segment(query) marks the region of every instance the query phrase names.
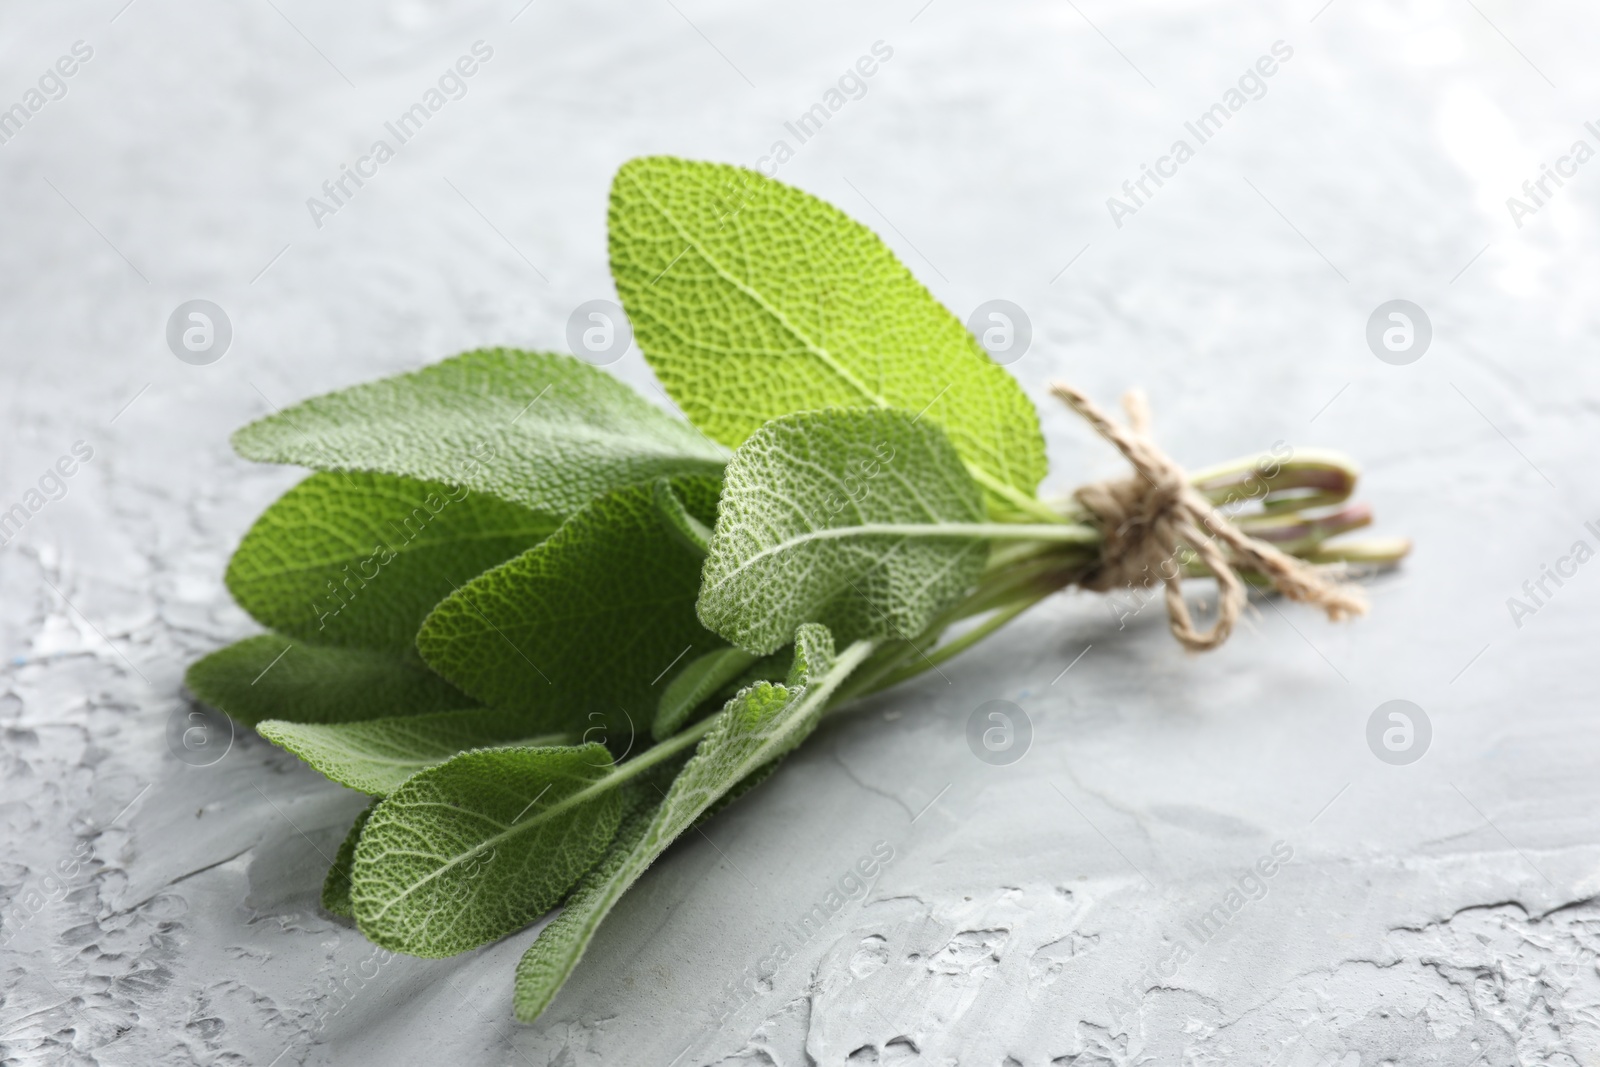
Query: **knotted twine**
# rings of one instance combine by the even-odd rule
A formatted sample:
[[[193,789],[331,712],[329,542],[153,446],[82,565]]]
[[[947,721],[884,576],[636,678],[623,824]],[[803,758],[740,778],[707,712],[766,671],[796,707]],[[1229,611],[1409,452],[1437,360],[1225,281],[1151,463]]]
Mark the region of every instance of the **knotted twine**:
[[[1081,391],[1058,381],[1050,389],[1124,455],[1135,473],[1082,487],[1074,495],[1103,533],[1100,560],[1079,585],[1094,591],[1163,585],[1171,632],[1186,649],[1203,652],[1226,642],[1248,598],[1238,570],[1258,572],[1288,598],[1320,607],[1334,621],[1366,613],[1367,601],[1359,589],[1329,579],[1316,567],[1242,532],[1189,482],[1183,469],[1157,446],[1151,437],[1149,408],[1141,391],[1131,391],[1122,398],[1128,424],[1116,423]],[[1215,621],[1207,632],[1197,630],[1182,595],[1182,554],[1190,550],[1216,577],[1220,596]]]

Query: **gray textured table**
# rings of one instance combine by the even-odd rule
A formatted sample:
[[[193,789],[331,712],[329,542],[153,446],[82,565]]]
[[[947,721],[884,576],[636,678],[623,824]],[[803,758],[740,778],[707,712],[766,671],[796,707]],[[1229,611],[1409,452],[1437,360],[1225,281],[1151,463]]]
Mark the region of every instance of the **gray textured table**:
[[[1490,2],[1104,3],[746,5],[692,0],[630,4],[244,3],[96,2],[10,7],[0,39],[0,106],[21,105],[0,146],[5,202],[1,507],[41,505],[0,553],[0,760],[0,1062],[95,1064],[526,1064],[1399,1065],[1600,1064],[1600,856],[1593,650],[1600,572],[1570,554],[1595,536],[1597,207],[1595,13]],[[1371,585],[1373,616],[1333,627],[1306,610],[1265,600],[1222,652],[1185,657],[1153,607],[1120,621],[1085,594],[1056,598],[974,653],[825,727],[771,782],[664,857],[607,923],[572,982],[536,1027],[511,1022],[509,974],[533,931],[450,961],[391,960],[315,907],[323,863],[362,801],[243,732],[219,763],[191,768],[168,751],[186,662],[253,629],[220,585],[225,560],[254,515],[299,475],[233,458],[227,432],[276,405],[488,343],[561,349],[573,307],[608,295],[603,211],[609,176],[624,158],[651,151],[756,164],[783,138],[794,150],[777,172],[871,224],[959,315],[992,297],[1016,301],[1032,319],[1033,345],[1012,368],[1041,406],[1058,490],[1118,471],[1114,455],[1044,396],[1048,379],[1065,375],[1103,400],[1143,383],[1166,447],[1195,466],[1289,442],[1342,448],[1361,458],[1382,531],[1416,538],[1413,561]],[[478,40],[493,52],[465,87],[335,212],[306,205]],[[990,698],[1016,701],[1032,719],[1032,750],[1009,767],[978,762],[963,739],[969,712]],[[173,358],[163,332],[174,307],[198,297],[222,306],[234,333],[224,358],[200,367]],[[1427,352],[1406,366],[1380,361],[1364,339],[1372,310],[1394,297],[1415,301],[1433,324]],[[894,854],[870,887],[775,967],[771,948],[877,843]],[[1368,717],[1388,699],[1415,701],[1433,726],[1423,759],[1392,766],[1368,749]],[[893,56],[803,145],[786,129],[880,40]],[[1280,41],[1272,78],[1246,78],[1235,111],[1210,113]],[[654,397],[636,351],[614,369]],[[71,478],[39,480],[81,441]],[[1546,565],[1569,572],[1530,600]]]

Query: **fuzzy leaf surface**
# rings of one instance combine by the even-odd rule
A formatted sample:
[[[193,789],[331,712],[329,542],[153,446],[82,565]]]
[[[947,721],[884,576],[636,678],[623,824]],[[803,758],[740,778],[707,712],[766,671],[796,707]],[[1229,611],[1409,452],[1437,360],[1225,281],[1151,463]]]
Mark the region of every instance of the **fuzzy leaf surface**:
[[[623,806],[618,789],[589,789],[611,773],[612,761],[603,744],[557,748],[508,748],[466,752],[411,778],[376,806],[360,836],[353,866],[351,899],[358,926],[371,941],[391,950],[428,958],[449,956],[498,939],[522,927],[555,906],[604,853],[617,828]]]
[[[890,410],[835,410],[795,414],[770,422],[745,441],[729,464],[698,605],[704,623],[737,646],[763,655],[780,647],[802,622],[825,624],[840,640],[915,636],[973,585],[988,557],[988,543],[968,533],[940,528],[977,524],[985,517],[981,495],[945,436],[928,421]]]
[[[356,847],[365,824],[378,803],[375,799],[357,817],[351,829],[343,840],[325,877],[321,893],[321,904],[328,913],[352,920],[354,915],[350,899],[351,874]]]
[[[261,624],[287,635],[326,644],[371,648],[414,656],[416,632],[429,611],[454,588],[545,539],[558,525],[550,516],[491,496],[435,482],[360,472],[314,474],[282,496],[258,518],[231,559],[225,580],[237,602]]]
[[[443,601],[427,619],[418,635],[418,648],[432,668],[485,703],[526,713],[538,729],[583,731],[599,725],[620,746],[634,733],[647,734],[668,667],[725,644],[702,626],[695,612],[702,562],[699,553],[673,534],[649,484],[614,491],[595,500],[541,544],[472,581]],[[690,514],[707,524],[714,520],[718,483],[708,478],[675,479],[674,488]]]
[[[548,1005],[577,964],[600,923],[624,893],[672,842],[729,793],[764,779],[774,762],[797,745],[815,728],[828,697],[873,649],[870,642],[859,642],[834,659],[831,639],[824,628],[807,626],[796,635],[798,667],[788,685],[756,684],[729,701],[658,805],[630,817],[602,862],[584,878],[560,915],[546,927],[518,963],[513,1007],[519,1020],[533,1021]]]
[[[185,683],[195,696],[248,727],[271,718],[306,723],[336,723],[421,714],[470,707],[475,702],[425,666],[418,658],[371,650],[323,646],[297,641],[275,634],[261,634],[226,646],[194,662],[186,672]]]
[[[271,720],[258,723],[257,730],[265,738],[292,753],[331,780],[377,797],[387,796],[414,774],[442,763],[464,750],[512,746],[538,747],[570,744],[577,737],[567,734],[532,735],[521,716],[501,709],[479,708],[422,715],[334,724],[308,724]]]
[[[613,182],[609,210],[609,245],[612,273],[641,349],[665,387],[692,422],[721,443],[736,447],[766,421],[796,411],[835,407],[894,407],[922,413],[945,428],[962,457],[997,501],[1030,500],[1048,465],[1035,407],[1012,376],[991,359],[964,325],[926,290],[876,235],[832,206],[800,190],[740,167],[650,156],[625,163]]]
[[[232,439],[237,452],[250,460],[303,465],[317,470],[379,472],[470,487],[559,519],[574,513],[597,494],[662,475],[715,472],[726,456],[692,427],[645,400],[610,374],[569,356],[499,348],[470,351],[417,371],[351,387],[305,401],[241,428]]]

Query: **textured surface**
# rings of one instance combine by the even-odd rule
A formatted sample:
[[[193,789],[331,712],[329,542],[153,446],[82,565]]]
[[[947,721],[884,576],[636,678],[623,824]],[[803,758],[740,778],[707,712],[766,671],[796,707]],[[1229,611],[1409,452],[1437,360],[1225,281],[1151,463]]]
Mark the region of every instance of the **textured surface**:
[[[671,536],[650,484],[617,490],[595,500],[544,543],[467,584],[438,606],[418,635],[418,647],[432,668],[487,704],[525,711],[530,720],[557,730],[597,730],[591,737],[611,741],[620,757],[636,732],[647,732],[669,667],[723,643],[699,624],[693,608],[700,585],[701,555]],[[678,482],[684,505],[704,523],[714,515],[717,481],[698,477]]]
[[[724,444],[737,445],[769,419],[794,411],[825,407],[893,406],[926,415],[947,427],[959,451],[988,489],[1030,496],[1045,473],[1046,462],[1036,414],[1011,375],[993,363],[954,315],[943,309],[874,233],[827,203],[746,169],[660,157],[633,161],[620,170],[613,185],[608,219],[611,268],[642,348],[667,389],[699,427]]]
[[[697,604],[702,621],[731,642],[761,655],[785,645],[801,622],[822,622],[841,640],[916,636],[969,589],[989,556],[989,542],[969,536],[925,536],[883,531],[883,527],[927,528],[983,521],[982,496],[942,431],[903,412],[865,410],[803,413],[775,420],[744,441],[727,468],[717,522]]]
[[[0,1059],[22,1064],[252,1065],[789,1067],[884,1062],[996,1067],[1270,1064],[1274,1067],[1592,1065],[1599,1042],[1599,684],[1591,667],[1600,577],[1591,559],[1516,625],[1506,605],[1600,521],[1594,470],[1600,402],[1600,170],[1592,159],[1518,229],[1505,204],[1600,117],[1592,8],[1485,0],[1140,2],[864,4],[608,3],[454,6],[418,1],[184,5],[10,4],[0,38],[7,106],[79,38],[95,55],[0,153],[7,208],[0,324],[0,507],[18,503],[80,439],[94,454],[0,555]],[[1008,368],[1041,407],[1056,493],[1124,467],[1044,393],[1051,376],[1069,377],[1106,406],[1132,383],[1149,390],[1160,441],[1191,468],[1289,443],[1336,447],[1358,457],[1380,532],[1418,539],[1406,570],[1374,585],[1371,617],[1337,629],[1290,605],[1268,605],[1216,656],[1184,657],[1154,605],[1063,596],[905,689],[820,728],[767,783],[667,851],[611,914],[544,1022],[514,1025],[509,978],[535,931],[448,961],[391,957],[317,909],[322,872],[364,802],[244,731],[214,767],[185,766],[165,741],[189,660],[256,631],[221,586],[227,559],[259,512],[305,475],[234,457],[229,433],[294,401],[489,344],[560,350],[573,307],[612,293],[605,259],[607,188],[624,159],[658,151],[755,165],[782,138],[796,151],[778,174],[867,222],[960,318],[996,296],[1027,309],[1034,345]],[[304,204],[481,37],[495,58],[320,231]],[[1267,86],[1118,229],[1105,204],[1281,38],[1296,50]],[[1295,849],[1267,891],[1171,976],[1140,977],[1281,838]],[[218,301],[234,320],[234,347],[208,368],[179,363],[162,336],[172,308],[195,296]],[[1418,301],[1434,321],[1433,347],[1410,367],[1380,363],[1363,340],[1372,309],[1395,296]],[[1033,748],[1009,768],[979,762],[964,742],[968,714],[992,698],[1015,701],[1033,720]],[[1391,698],[1413,699],[1433,717],[1433,746],[1417,764],[1390,767],[1367,748],[1367,718]],[[780,967],[770,951],[882,839],[895,858]],[[785,129],[881,38],[895,55],[804,145]],[[608,368],[660,403],[637,351]],[[1119,1026],[1108,1003],[1132,981],[1148,991]]]
[[[611,772],[611,758],[602,744],[584,746],[492,749],[466,752],[412,777],[374,808],[355,848],[350,899],[361,931],[383,947],[420,957],[447,957],[515,932],[554,906],[607,848],[623,811],[617,790],[586,791]]]

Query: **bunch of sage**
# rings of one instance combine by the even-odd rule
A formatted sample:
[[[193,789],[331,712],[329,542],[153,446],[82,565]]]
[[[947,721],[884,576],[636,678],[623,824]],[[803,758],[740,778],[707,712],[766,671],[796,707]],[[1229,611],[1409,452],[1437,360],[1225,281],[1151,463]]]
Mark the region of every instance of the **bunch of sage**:
[[[615,177],[609,212],[611,270],[641,350],[686,422],[576,357],[505,349],[471,351],[415,372],[316,397],[242,428],[233,443],[245,458],[314,470],[259,517],[232,558],[225,580],[240,605],[270,631],[207,655],[188,670],[190,690],[335,781],[372,796],[328,871],[322,902],[387,950],[443,957],[508,936],[561,905],[516,971],[516,1015],[532,1021],[547,1005],[616,901],[677,836],[758,782],[832,710],[940,664],[1063,587],[1168,584],[1205,572],[1227,582],[1269,582],[1296,596],[1275,566],[1320,589],[1340,591],[1302,561],[1392,563],[1406,548],[1393,540],[1331,547],[1326,539],[1370,521],[1368,510],[1348,503],[1356,471],[1342,456],[1304,451],[1184,475],[1152,450],[1136,406],[1129,427],[1099,426],[1150,483],[1048,503],[1036,495],[1047,461],[1036,410],[1017,383],[868,229],[806,193],[740,168],[656,157],[630,161]]]

